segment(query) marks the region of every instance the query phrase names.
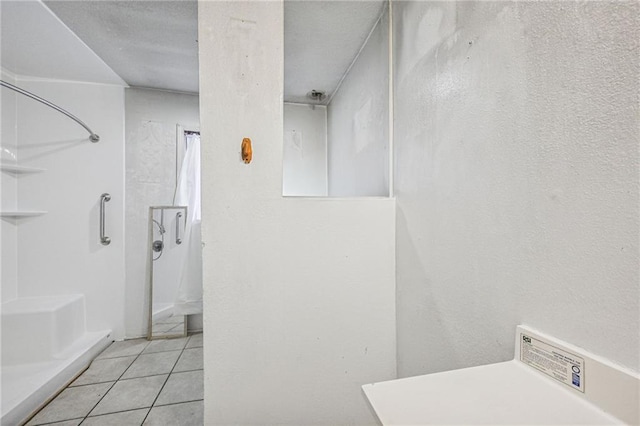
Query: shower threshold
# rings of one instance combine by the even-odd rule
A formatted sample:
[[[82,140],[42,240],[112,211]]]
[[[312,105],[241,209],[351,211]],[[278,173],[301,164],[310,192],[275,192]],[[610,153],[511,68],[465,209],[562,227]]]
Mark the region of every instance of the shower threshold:
[[[92,360],[112,342],[109,330],[98,332],[86,332],[69,347],[52,359],[45,361],[3,366],[0,375],[2,391],[2,415],[1,422],[2,426],[20,424],[43,406],[78,375],[88,367]]]

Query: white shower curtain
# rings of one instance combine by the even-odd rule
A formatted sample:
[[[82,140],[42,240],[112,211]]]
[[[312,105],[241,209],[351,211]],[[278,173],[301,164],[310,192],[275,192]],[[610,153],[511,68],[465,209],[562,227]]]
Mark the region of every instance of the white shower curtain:
[[[202,313],[202,264],[201,223],[200,152],[200,136],[196,134],[186,134],[187,149],[181,166],[174,199],[174,206],[188,206],[183,242],[186,246],[186,252],[183,259],[178,292],[174,307],[174,315],[186,315]]]

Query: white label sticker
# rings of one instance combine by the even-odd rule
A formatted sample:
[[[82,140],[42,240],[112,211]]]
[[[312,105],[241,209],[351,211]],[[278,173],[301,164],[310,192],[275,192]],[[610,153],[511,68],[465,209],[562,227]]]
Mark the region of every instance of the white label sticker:
[[[521,332],[521,341],[520,360],[525,363],[535,368],[549,376],[579,391],[584,392],[584,384],[585,378],[583,358],[525,334]]]

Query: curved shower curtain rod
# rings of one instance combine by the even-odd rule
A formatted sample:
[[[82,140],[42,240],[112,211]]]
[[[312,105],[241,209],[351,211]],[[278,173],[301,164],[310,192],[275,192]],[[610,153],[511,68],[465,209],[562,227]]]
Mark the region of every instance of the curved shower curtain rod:
[[[83,122],[75,116],[62,108],[36,95],[21,88],[6,82],[0,79],[0,86],[2,86],[24,95],[44,104],[60,112],[73,120],[79,124],[89,132],[90,134],[89,140],[95,143],[99,141],[100,137],[95,133]]]

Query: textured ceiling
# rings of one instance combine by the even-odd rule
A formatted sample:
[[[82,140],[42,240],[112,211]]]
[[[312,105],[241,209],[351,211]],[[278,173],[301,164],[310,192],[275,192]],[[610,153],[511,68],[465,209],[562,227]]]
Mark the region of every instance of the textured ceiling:
[[[131,86],[162,89],[198,93],[197,1],[193,0],[171,1],[71,1],[49,0],[44,3],[81,39],[119,75]]]
[[[81,1],[45,0],[44,4],[116,73],[131,86],[198,93],[197,0],[175,0]],[[290,102],[312,102],[305,95],[312,90],[325,91],[329,98],[360,49],[381,13],[386,0],[322,1],[286,0],[284,4],[285,28],[285,78],[284,99]],[[67,48],[66,53],[74,53],[76,48]],[[38,67],[44,71],[48,67]],[[20,3],[39,3],[29,1]]]

